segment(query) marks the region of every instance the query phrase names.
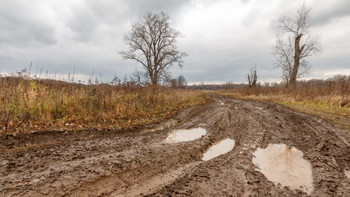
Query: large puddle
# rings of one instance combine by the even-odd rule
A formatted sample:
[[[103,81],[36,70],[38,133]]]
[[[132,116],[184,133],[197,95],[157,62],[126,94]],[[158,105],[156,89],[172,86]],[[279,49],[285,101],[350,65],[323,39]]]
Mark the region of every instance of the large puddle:
[[[291,148],[283,144],[269,144],[267,148],[265,149],[258,148],[254,153],[254,156],[252,162],[259,167],[258,171],[262,172],[266,177],[269,180],[277,184],[279,183],[283,186],[288,186],[293,189],[298,189],[303,191],[309,194],[313,191],[313,185],[312,170],[311,163],[303,158],[303,152],[295,148]]]
[[[201,128],[194,128],[192,129],[174,130],[173,132],[169,134],[169,136],[163,141],[166,143],[174,143],[181,142],[192,141],[205,136],[207,132],[205,129]]]
[[[226,153],[230,151],[234,148],[235,143],[236,142],[232,139],[226,138],[228,139],[223,140],[216,144],[211,147],[210,148],[207,152],[203,154],[202,160],[207,161],[218,156]]]

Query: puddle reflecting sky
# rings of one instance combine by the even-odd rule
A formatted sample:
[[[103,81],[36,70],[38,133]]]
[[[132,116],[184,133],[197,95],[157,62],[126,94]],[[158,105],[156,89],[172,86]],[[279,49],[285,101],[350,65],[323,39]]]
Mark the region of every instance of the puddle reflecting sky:
[[[200,138],[205,135],[206,135],[207,131],[205,129],[201,128],[195,128],[191,129],[175,130],[174,131],[170,133],[168,137],[163,141],[166,143],[175,143],[179,142],[192,141]]]
[[[288,186],[293,189],[299,189],[309,194],[313,191],[313,185],[312,170],[311,163],[303,158],[303,152],[295,148],[290,148],[284,144],[269,144],[267,148],[265,149],[258,148],[254,153],[253,161],[252,161],[255,165],[259,167],[258,171],[262,172],[266,177],[269,180],[275,183],[275,184],[279,183],[283,186]]]
[[[235,142],[233,139],[228,139],[230,138],[223,140],[216,144],[210,147],[210,149],[203,155],[202,160],[207,161],[218,156],[222,154],[224,154],[230,151],[234,148]]]

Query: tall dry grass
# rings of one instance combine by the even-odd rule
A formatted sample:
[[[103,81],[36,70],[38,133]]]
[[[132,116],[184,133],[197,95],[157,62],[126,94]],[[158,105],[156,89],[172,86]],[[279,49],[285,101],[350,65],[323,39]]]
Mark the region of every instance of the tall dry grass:
[[[237,94],[244,96],[259,97],[269,99],[275,99],[283,101],[298,102],[302,101],[325,102],[336,105],[345,106],[350,104],[350,77],[343,77],[339,78],[325,80],[318,80],[300,81],[295,88],[286,88],[283,84],[279,84],[272,86],[262,86],[255,88],[240,88],[233,91]]]
[[[261,100],[270,101],[283,104],[300,110],[322,115],[327,114],[332,118],[331,116],[337,116],[339,115],[350,119],[350,76],[337,76],[333,78],[325,80],[317,80],[299,81],[295,88],[288,88],[281,84],[267,84],[253,88],[242,87],[230,90],[222,90],[221,94],[231,95],[243,98]]]
[[[89,85],[77,84],[53,80],[42,80],[19,77],[0,77],[0,129],[2,133],[13,133],[29,131],[49,130],[62,129],[62,128],[74,130],[91,129],[132,129],[142,125],[152,123],[171,116],[178,111],[189,106],[205,102],[204,96],[197,92],[186,90],[177,90],[166,88],[141,87],[133,83],[114,85],[103,84],[95,85]]]

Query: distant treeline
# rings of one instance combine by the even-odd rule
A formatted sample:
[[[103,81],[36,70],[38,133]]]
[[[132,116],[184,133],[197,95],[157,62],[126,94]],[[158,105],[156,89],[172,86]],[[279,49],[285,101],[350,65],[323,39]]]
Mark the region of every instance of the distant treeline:
[[[222,84],[203,84],[205,83],[200,84],[196,85],[198,84],[190,85],[186,86],[187,89],[196,90],[212,90],[229,89],[233,89],[238,88],[247,87],[247,85],[242,83],[243,84],[236,84],[229,82],[228,83]]]
[[[303,87],[303,88],[307,87],[322,86],[326,90],[330,88],[335,88],[337,85],[336,89],[347,88],[350,82],[350,76],[342,75],[336,75],[336,76],[326,79],[315,79],[303,80],[299,80],[296,88]],[[204,84],[204,83],[186,86],[187,89],[200,90],[211,90],[232,89],[236,89],[249,88],[249,85],[244,83],[236,84],[232,82],[228,82],[224,84]],[[276,82],[266,82],[262,83],[258,82],[256,86],[256,88],[270,87],[281,88],[285,88],[287,87],[285,83],[283,82],[278,83]]]

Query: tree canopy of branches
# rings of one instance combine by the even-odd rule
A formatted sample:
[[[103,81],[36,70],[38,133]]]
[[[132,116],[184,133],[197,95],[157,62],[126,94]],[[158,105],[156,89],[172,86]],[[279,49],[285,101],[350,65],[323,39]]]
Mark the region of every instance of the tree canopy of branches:
[[[310,10],[303,4],[297,11],[296,15],[293,17],[286,16],[282,16],[279,21],[279,26],[281,30],[281,34],[277,36],[276,44],[274,45],[273,52],[276,58],[276,68],[282,68],[282,76],[288,86],[295,87],[297,80],[301,75],[305,74],[310,70],[310,66],[306,59],[311,56],[317,54],[320,50],[319,38],[311,35],[308,31],[309,28]]]
[[[187,82],[184,76],[182,75],[178,76],[177,78],[173,78],[169,79],[170,86],[173,88],[185,88],[187,86]]]
[[[175,63],[178,63],[179,67],[183,67],[183,58],[187,54],[179,51],[176,44],[177,38],[182,34],[170,26],[169,16],[163,12],[159,14],[154,14],[149,12],[144,16],[142,21],[133,25],[131,31],[123,38],[129,47],[127,51],[120,52],[124,60],[133,60],[141,64],[144,68],[146,77],[148,78],[152,85],[157,85],[162,78],[167,75],[168,68]]]
[[[257,74],[256,67],[252,67],[250,73],[249,72],[247,76],[248,80],[248,83],[249,87],[256,87],[257,81]]]

